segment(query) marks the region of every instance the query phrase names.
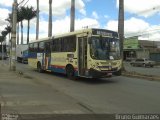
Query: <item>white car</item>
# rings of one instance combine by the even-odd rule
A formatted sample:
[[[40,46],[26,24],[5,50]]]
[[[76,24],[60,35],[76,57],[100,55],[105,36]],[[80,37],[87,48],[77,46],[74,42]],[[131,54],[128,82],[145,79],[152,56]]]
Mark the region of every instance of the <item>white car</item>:
[[[153,67],[155,64],[155,62],[145,58],[139,58],[135,60],[130,63],[132,66],[139,66],[148,67],[146,66]]]

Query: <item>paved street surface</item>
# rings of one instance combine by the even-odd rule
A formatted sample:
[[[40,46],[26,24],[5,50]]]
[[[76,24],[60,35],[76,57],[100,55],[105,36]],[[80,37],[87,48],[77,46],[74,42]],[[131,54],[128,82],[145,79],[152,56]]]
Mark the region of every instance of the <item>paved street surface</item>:
[[[12,72],[8,72],[6,64],[0,67],[0,99],[2,106],[2,112],[5,113],[159,113],[160,109],[160,97],[159,93],[160,89],[160,82],[141,79],[138,79],[120,76],[107,79],[86,79],[82,78],[75,81],[67,79],[65,76],[59,74],[51,73],[40,73],[28,67],[28,65],[26,64],[17,63],[17,71],[23,71],[23,75]]]
[[[129,62],[124,62],[125,68],[127,71],[140,73],[141,74],[151,75],[155,76],[159,76],[160,78],[160,65],[157,65],[152,68],[153,67],[136,67],[138,66],[134,67],[130,65],[130,62]]]

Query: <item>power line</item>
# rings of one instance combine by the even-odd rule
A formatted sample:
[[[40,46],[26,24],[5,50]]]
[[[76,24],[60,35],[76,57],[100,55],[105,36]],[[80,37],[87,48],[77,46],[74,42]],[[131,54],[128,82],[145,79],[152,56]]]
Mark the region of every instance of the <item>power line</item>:
[[[25,0],[23,0],[18,4],[18,7],[20,4],[21,6],[25,6],[28,3],[29,0],[28,0],[25,2]],[[25,2],[25,3],[24,2]],[[23,3],[24,3],[24,4]],[[22,5],[23,4],[23,5]]]
[[[137,33],[132,33],[126,34],[124,35],[128,37],[132,36],[136,36],[147,35],[151,33],[154,33],[160,31],[160,28],[155,28],[157,29],[147,30],[149,31],[144,31]]]
[[[25,6],[29,1],[30,0],[26,0],[28,1],[22,6]]]
[[[149,9],[144,10],[135,12],[133,13],[132,11],[131,15],[126,15],[127,18],[137,16],[143,16],[148,13],[155,12],[160,12],[160,5],[153,7]]]
[[[155,6],[157,7],[153,7],[153,8],[142,11],[138,12],[141,14],[147,13],[153,11],[157,11],[155,10],[160,9],[160,6]]]
[[[19,4],[18,2],[18,6],[22,4],[25,0],[22,0]]]

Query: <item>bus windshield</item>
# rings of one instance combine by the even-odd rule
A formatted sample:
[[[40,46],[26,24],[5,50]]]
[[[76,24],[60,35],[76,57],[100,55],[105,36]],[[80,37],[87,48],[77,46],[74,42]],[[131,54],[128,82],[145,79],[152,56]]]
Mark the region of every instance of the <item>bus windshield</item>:
[[[102,60],[116,60],[120,59],[120,50],[119,43],[119,39],[106,37],[98,36],[94,36],[92,37],[91,38],[91,49],[89,50],[91,50],[90,54],[91,52],[91,56],[93,59]]]

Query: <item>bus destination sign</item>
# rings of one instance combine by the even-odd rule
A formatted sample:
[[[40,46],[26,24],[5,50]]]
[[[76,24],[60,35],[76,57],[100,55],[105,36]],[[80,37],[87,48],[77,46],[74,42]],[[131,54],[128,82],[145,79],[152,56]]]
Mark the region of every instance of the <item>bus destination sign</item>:
[[[109,31],[103,30],[93,30],[93,34],[96,35],[100,35],[104,36],[113,37],[113,33]]]

